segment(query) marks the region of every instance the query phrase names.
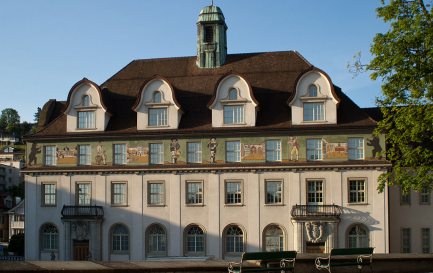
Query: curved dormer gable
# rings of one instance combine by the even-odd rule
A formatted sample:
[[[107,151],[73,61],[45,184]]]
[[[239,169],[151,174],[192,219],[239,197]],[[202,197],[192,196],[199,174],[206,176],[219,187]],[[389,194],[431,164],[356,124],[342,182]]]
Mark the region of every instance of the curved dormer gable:
[[[221,79],[218,85],[213,98],[208,106],[212,111],[212,127],[242,127],[255,126],[258,106],[258,104],[253,94],[250,84],[242,77],[238,75],[229,75]]]
[[[110,114],[103,102],[101,90],[97,84],[85,78],[84,78],[72,87],[68,95],[67,107],[64,113],[67,115],[67,132],[73,132],[104,131],[109,121]]]
[[[337,106],[339,102],[339,99],[335,93],[333,83],[327,74],[315,67],[314,69],[302,74],[297,81],[295,93],[291,100],[289,99],[288,103],[291,108],[292,118],[292,125],[298,125],[323,124],[337,124]]]
[[[133,109],[137,114],[137,130],[173,129],[177,129],[179,125],[182,113],[180,105],[177,101],[175,96],[174,89],[168,81],[162,77],[156,76],[145,84],[141,89],[135,105],[134,105]]]

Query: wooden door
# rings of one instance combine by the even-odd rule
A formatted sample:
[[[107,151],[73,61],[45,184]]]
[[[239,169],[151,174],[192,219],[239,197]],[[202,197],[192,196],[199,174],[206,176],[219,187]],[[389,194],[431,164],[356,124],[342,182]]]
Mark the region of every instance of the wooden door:
[[[77,241],[79,240],[74,240],[73,245],[73,259],[77,261],[88,260],[89,256],[89,241],[87,240]]]

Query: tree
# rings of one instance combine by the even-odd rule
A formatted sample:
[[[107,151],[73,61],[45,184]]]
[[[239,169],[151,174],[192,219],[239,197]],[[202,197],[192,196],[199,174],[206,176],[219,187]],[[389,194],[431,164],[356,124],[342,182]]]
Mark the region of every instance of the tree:
[[[5,132],[10,134],[14,134],[18,132],[19,130],[20,121],[20,117],[18,113],[15,109],[11,108],[7,108],[3,110],[2,111],[0,117],[0,131]]]
[[[392,172],[381,175],[379,179],[379,190],[383,190],[387,184],[398,184],[406,192],[411,189],[418,190],[425,188],[433,189],[433,28],[432,3],[422,0],[381,0],[382,6],[377,9],[377,15],[390,25],[388,32],[376,34],[371,47],[373,59],[364,67],[372,72],[372,79],[382,79],[382,96],[376,100],[382,111],[383,119],[378,124],[377,133],[385,133],[387,141],[386,157],[393,163]]]
[[[25,245],[24,236],[25,238],[24,234],[14,234],[16,235],[12,235],[10,240],[9,242],[8,251],[16,253],[16,255],[20,256],[24,256]]]
[[[34,115],[34,121],[37,125],[38,123],[40,118],[40,114],[42,110],[40,107],[37,107],[37,110],[35,114]]]

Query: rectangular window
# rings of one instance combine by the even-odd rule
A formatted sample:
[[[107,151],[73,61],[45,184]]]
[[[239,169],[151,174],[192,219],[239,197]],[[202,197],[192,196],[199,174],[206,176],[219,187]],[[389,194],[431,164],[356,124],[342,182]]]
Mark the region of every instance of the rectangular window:
[[[421,237],[422,243],[422,253],[430,253],[431,251],[431,243],[430,232],[430,228],[423,228],[421,229],[421,233],[422,239]]]
[[[87,183],[77,183],[76,188],[76,195],[77,205],[91,205],[91,183],[85,182]]]
[[[349,138],[348,141],[348,158],[351,160],[357,160],[364,159],[364,139],[362,138]]]
[[[78,165],[91,165],[91,146],[89,145],[79,145],[78,148]]]
[[[150,157],[150,164],[162,164],[164,163],[163,144],[157,143],[151,143],[150,145],[149,143]]]
[[[408,193],[402,192],[404,191],[400,189],[400,204],[403,205],[410,205],[411,203],[411,194],[410,190]]]
[[[410,253],[411,251],[411,232],[410,228],[402,228],[401,231],[401,252],[404,253]]]
[[[54,183],[43,183],[42,186],[42,205],[45,206],[56,206],[56,184]]]
[[[203,204],[203,183],[201,182],[191,181],[187,181],[186,184],[186,193],[187,191],[186,202],[188,204]]]
[[[164,182],[162,181],[157,181],[155,182],[148,182],[148,204],[151,205],[164,205],[165,203],[165,197]]]
[[[227,141],[226,144],[226,162],[240,162],[241,160],[241,145],[240,141]]]
[[[114,144],[113,146],[114,154],[113,158],[114,162],[112,162],[116,165],[122,165],[127,163],[127,153],[126,144]]]
[[[266,204],[282,204],[282,181],[265,181],[266,193]]]
[[[272,162],[273,161],[281,161],[281,141],[279,140],[267,140],[266,143],[266,161]]]
[[[240,181],[227,181],[225,185],[226,198],[225,203],[228,204],[242,204],[242,182]]]
[[[44,146],[44,165],[49,166],[55,166],[56,164],[56,146]],[[8,170],[11,171],[11,169]]]
[[[202,161],[202,147],[201,142],[188,142],[187,145],[187,162],[190,163],[201,163]]]
[[[151,126],[165,126],[168,124],[167,119],[167,108],[149,108],[148,117],[148,125]]]
[[[348,187],[349,189],[349,203],[365,203],[366,201],[366,181],[362,179],[351,179],[350,178]]]
[[[225,105],[223,108],[223,116],[224,124],[243,124],[244,122],[244,105]]]
[[[307,160],[313,161],[317,160],[321,160],[323,159],[322,144],[322,139],[307,139]]]
[[[95,112],[93,111],[79,111],[78,114],[78,129],[92,129],[96,128],[95,123]]]
[[[113,182],[111,185],[111,204],[115,206],[123,206],[127,205],[127,183],[125,182]]]
[[[308,181],[307,182],[307,204],[310,205],[323,205],[323,181],[321,180],[310,180]]]
[[[430,203],[431,197],[431,193],[430,189],[426,188],[423,188],[420,193],[420,204],[423,205],[429,205]]]
[[[306,101],[303,105],[303,117],[304,121],[323,121],[325,120],[324,116],[324,103],[322,102],[317,102],[311,103]]]

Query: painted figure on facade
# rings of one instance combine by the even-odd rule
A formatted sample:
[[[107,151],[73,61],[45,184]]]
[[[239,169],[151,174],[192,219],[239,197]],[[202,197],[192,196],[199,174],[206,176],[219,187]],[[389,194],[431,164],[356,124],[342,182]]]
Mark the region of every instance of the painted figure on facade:
[[[322,239],[323,234],[324,236],[324,227],[323,223],[317,222],[306,222],[305,226],[306,226],[307,235],[308,241],[315,243],[320,242]]]
[[[96,158],[96,164],[99,165],[106,165],[106,153],[102,146],[103,145],[98,144],[96,148],[96,155],[95,160]]]
[[[216,155],[218,143],[217,143],[215,138],[213,136],[208,143],[208,147],[210,150],[210,159],[211,163],[216,163]]]
[[[172,161],[173,164],[177,163],[177,159],[180,154],[179,148],[180,150],[180,144],[179,146],[178,140],[173,138],[172,140],[171,138],[170,149],[171,153]]]
[[[37,147],[35,143],[32,143],[32,144],[29,155],[29,165],[36,165],[37,163],[37,159],[36,154],[40,153],[41,151],[39,147]]]
[[[291,145],[290,154],[290,159],[291,161],[295,160],[298,161],[299,159],[299,143],[297,137],[289,137],[288,144]]]

